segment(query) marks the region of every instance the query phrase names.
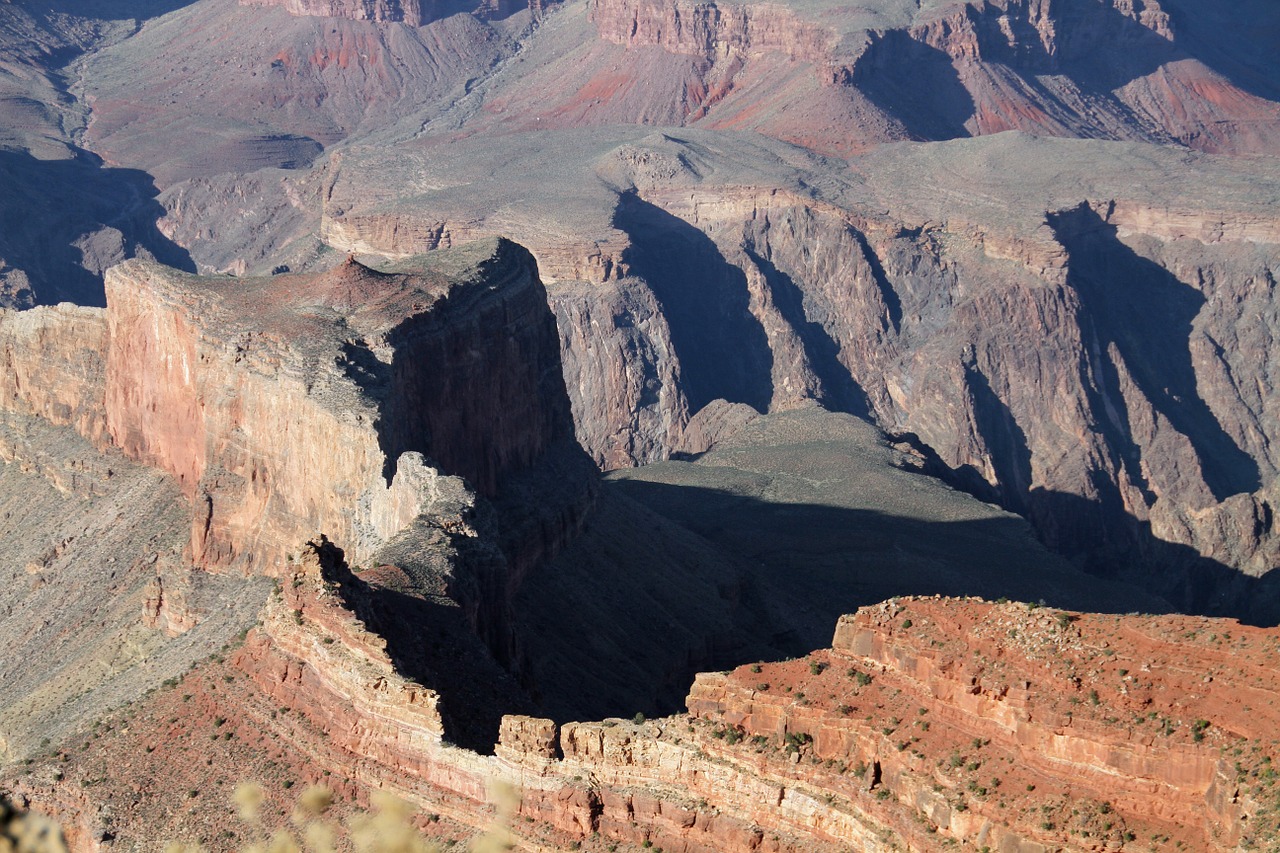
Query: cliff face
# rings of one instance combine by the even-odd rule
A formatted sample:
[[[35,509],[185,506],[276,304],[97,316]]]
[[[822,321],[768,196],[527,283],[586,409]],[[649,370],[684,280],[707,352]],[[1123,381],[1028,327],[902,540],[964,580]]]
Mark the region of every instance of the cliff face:
[[[670,0],[595,0],[590,13],[600,39],[632,49],[648,47],[700,59],[705,90],[685,99],[684,121],[715,126],[752,126],[779,137],[846,154],[870,143],[900,138],[946,139],[1018,129],[1039,134],[1175,142],[1206,151],[1261,152],[1272,149],[1264,128],[1275,128],[1280,118],[1274,103],[1251,93],[1200,59],[1196,35],[1183,38],[1166,8],[1156,3],[1020,0],[980,3],[944,2],[909,10],[888,4],[828,10],[824,13],[771,4],[701,6]],[[760,89],[761,76],[773,77],[781,89],[818,101],[855,132],[842,140],[803,104],[774,97]]]
[[[1034,844],[1063,849],[1120,848],[1154,829],[1158,844],[1234,850],[1273,831],[1255,822],[1253,810],[1273,784],[1250,773],[1275,759],[1259,740],[1271,724],[1256,715],[1272,689],[1250,667],[1222,669],[1228,657],[1269,649],[1270,633],[1213,621],[1172,618],[1129,619],[1050,612],[1019,604],[1000,605],[933,599],[894,600],[841,619],[830,654],[815,654],[805,661],[700,677],[690,696],[690,712],[721,727],[731,740],[797,741],[801,761],[856,765],[864,797],[908,809],[928,831],[978,845]],[[1228,756],[1238,747],[1252,758],[1234,763]]]
[[[94,441],[105,433],[105,346],[107,327],[103,310],[63,305],[18,312],[0,311],[0,338],[3,342],[3,375],[0,379],[0,394],[5,412],[36,416],[56,425],[67,425]]]
[[[432,507],[473,501],[455,477],[463,477],[482,495],[497,498],[508,481],[537,467],[548,453],[560,460],[576,448],[569,402],[564,392],[556,328],[531,256],[512,244],[500,241],[440,256],[448,271],[379,273],[350,261],[320,276],[261,279],[202,279],[136,259],[108,273],[109,309],[46,307],[2,316],[5,414],[69,426],[93,442],[169,472],[193,505],[192,558],[201,565],[277,574],[305,540],[324,532],[362,563]],[[542,529],[507,525],[518,566],[556,548],[564,535],[550,519]],[[544,501],[547,513],[567,511],[582,500],[589,473],[576,468],[570,476],[578,486],[558,485],[566,506]]]
[[[371,789],[392,790],[444,821],[435,831],[483,827],[494,819],[488,789],[503,782],[515,790],[511,833],[519,845],[600,850],[619,842],[703,852],[837,850],[854,843],[877,849],[895,843],[926,851],[957,843],[1021,850],[1238,849],[1268,837],[1274,818],[1263,806],[1274,797],[1268,702],[1275,694],[1273,633],[1220,620],[1075,614],[1029,605],[937,598],[895,599],[841,619],[831,649],[786,662],[752,665],[698,677],[688,699],[690,714],[654,720],[568,723],[508,714],[501,720],[493,755],[482,755],[441,742],[440,696],[396,673],[383,643],[347,609],[351,583],[327,574],[310,554],[240,652],[193,673],[138,720],[62,766],[67,781],[54,785],[38,774],[18,789],[35,802],[60,797],[89,836],[109,812],[127,843],[136,827],[172,821],[163,810],[187,787],[171,741],[148,731],[149,721],[193,699],[179,727],[194,733],[229,725],[238,773],[263,774],[272,799],[282,796],[280,768],[336,786],[345,796],[362,798]],[[102,761],[117,761],[144,782],[150,796],[138,797],[121,778],[95,780],[89,794],[75,784]],[[204,790],[183,808],[218,828],[221,799]]]
[[[389,23],[402,23],[412,26],[420,26],[432,19],[436,4],[433,0],[241,0],[242,5],[277,6],[294,15],[344,18]]]
[[[688,402],[680,378],[680,367],[672,346],[670,328],[653,293],[642,281],[631,278],[619,282],[592,286],[574,283],[551,286],[549,294],[561,336],[563,366],[578,438],[605,470],[659,461],[671,452],[670,437],[683,434],[688,418]]]
[[[295,16],[311,16],[339,18],[380,23],[398,23],[414,27],[420,27],[459,11],[458,7],[442,0],[240,0],[241,5],[278,7]],[[504,18],[527,7],[534,15],[541,15],[544,5],[540,0],[530,0],[526,3],[518,3],[513,0],[486,0],[475,5],[474,11],[481,16]]]
[[[453,281],[438,273],[382,274],[350,262],[316,278],[280,276],[269,280],[198,279],[134,261],[109,274],[106,416],[110,438],[129,455],[172,473],[195,504],[192,551],[200,564],[279,573],[286,557],[311,536],[323,531],[361,563],[438,501],[454,499],[435,469],[467,478],[482,494],[495,495],[504,477],[531,466],[551,444],[572,439],[572,425],[559,378],[555,332],[531,258],[510,243],[492,243],[460,262]]]
[[[791,59],[812,62],[823,60],[835,46],[836,34],[830,29],[804,20],[785,6],[769,4],[747,6],[686,3],[679,0],[594,0],[590,14],[601,39],[630,47],[659,47],[671,53],[694,55],[710,60],[780,53]]]
[[[870,418],[890,434],[913,434],[952,482],[1030,518],[1048,544],[1097,568],[1125,568],[1131,578],[1186,608],[1273,619],[1274,601],[1249,592],[1274,563],[1277,542],[1268,519],[1276,467],[1269,448],[1276,429],[1266,317],[1270,315],[1278,233],[1266,200],[1276,184],[1266,162],[1177,154],[1172,149],[1033,138],[1016,134],[927,146],[886,147],[850,160],[848,174],[794,149],[694,130],[676,133],[593,133],[581,164],[565,164],[547,153],[573,137],[558,133],[514,144],[534,176],[555,175],[573,190],[549,192],[538,177],[520,181],[517,197],[542,200],[500,205],[489,188],[512,154],[476,143],[471,159],[427,145],[347,165],[330,196],[333,223],[378,216],[392,242],[364,248],[398,254],[412,251],[414,230],[438,211],[458,211],[472,192],[500,213],[474,219],[476,234],[504,230],[532,236],[570,257],[610,247],[621,279],[560,280],[551,287],[578,436],[600,465],[620,468],[708,445],[685,431],[717,399],[760,412],[819,404]],[[440,190],[406,200],[384,177],[408,163]],[[558,210],[557,230],[548,228],[547,210]],[[581,273],[548,263],[556,276]]]
[[[1029,517],[1051,547],[1133,572],[1133,577],[1186,608],[1226,607],[1267,622],[1275,605],[1254,598],[1248,579],[1229,580],[1227,568],[1262,575],[1276,550],[1268,514],[1275,469],[1265,436],[1275,432],[1267,337],[1255,319],[1272,313],[1270,279],[1276,265],[1274,220],[1251,204],[1214,197],[1198,216],[1115,184],[1087,189],[1097,200],[1021,213],[965,210],[961,189],[937,171],[907,186],[884,156],[864,172],[882,185],[878,197],[893,213],[883,217],[870,202],[831,204],[805,195],[740,187],[645,187],[617,219],[633,239],[630,270],[656,283],[692,414],[717,397],[776,411],[816,399],[832,409],[867,413],[890,433],[912,433],[930,447],[960,485]],[[960,181],[1017,181],[998,159],[975,170],[953,160]],[[734,326],[704,322],[727,303],[739,306]]]

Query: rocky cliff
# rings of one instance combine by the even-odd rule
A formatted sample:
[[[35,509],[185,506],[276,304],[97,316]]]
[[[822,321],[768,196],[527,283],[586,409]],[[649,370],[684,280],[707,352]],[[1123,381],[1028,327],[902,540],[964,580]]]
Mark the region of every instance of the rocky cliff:
[[[0,457],[87,501],[83,510],[110,512],[141,462],[165,484],[145,504],[158,519],[183,515],[183,546],[129,588],[131,621],[174,637],[201,623],[208,598],[192,570],[285,576],[311,539],[345,550],[353,565],[373,565],[382,553],[405,568],[400,585],[406,593],[435,595],[451,609],[446,634],[470,638],[472,657],[516,666],[520,657],[510,607],[526,573],[564,547],[577,531],[594,492],[595,471],[577,444],[560,362],[556,328],[531,255],[509,242],[495,239],[381,273],[350,260],[319,276],[278,276],[260,279],[200,278],[137,259],[111,270],[107,310],[62,306],[0,316],[5,374]],[[118,535],[140,538],[122,552],[144,576],[148,563],[134,551],[154,547],[155,536],[124,520]],[[30,574],[79,553],[72,535],[31,564]],[[424,613],[397,614],[398,594],[388,593],[379,618],[414,626]],[[14,517],[36,535],[48,525],[24,512]],[[469,712],[499,704],[478,700],[462,705]],[[461,679],[442,676],[442,684],[468,691]]]
[[[345,18],[356,20],[403,23],[412,26],[419,26],[432,19],[436,4],[433,0],[241,0],[243,5],[277,6],[294,15]]]
[[[1038,139],[1015,133],[929,146],[889,147],[849,160],[849,173],[832,172],[828,161],[773,142],[692,130],[664,133],[608,131],[577,137],[556,133],[512,143],[530,167],[515,196],[544,201],[499,204],[490,187],[512,155],[490,141],[443,158],[435,145],[413,146],[348,165],[330,193],[333,223],[375,215],[397,239],[364,250],[405,254],[425,211],[459,211],[472,196],[501,210],[469,225],[478,233],[506,230],[531,236],[536,255],[554,241],[556,252],[591,251],[608,235],[622,279],[552,284],[578,435],[599,464],[612,467],[649,462],[686,447],[685,431],[717,399],[763,413],[811,404],[870,417],[885,430],[923,444],[934,470],[962,487],[1031,518],[1045,541],[1094,569],[1123,572],[1186,609],[1239,613],[1259,622],[1274,619],[1274,598],[1253,580],[1274,565],[1275,541],[1268,518],[1274,472],[1265,436],[1275,433],[1265,317],[1270,315],[1277,242],[1270,161],[1183,154],[1135,145]],[[408,161],[438,189],[408,198],[385,180]],[[581,162],[565,163],[548,150],[575,138],[589,142]],[[549,193],[547,174],[573,189]]]
[[[276,6],[296,16],[315,16],[387,23],[398,23],[414,27],[419,27],[459,11],[462,4],[451,4],[442,0],[239,0],[243,6]],[[535,16],[542,13],[544,5],[540,0],[530,0],[526,3],[517,3],[510,0],[486,0],[475,5],[472,11],[485,16],[506,17],[513,13],[528,8]]]
[[[832,648],[795,660],[700,676],[690,692],[688,716],[565,724],[524,716],[503,717],[492,756],[443,744],[437,694],[396,674],[381,643],[347,608],[351,581],[330,575],[308,555],[241,652],[192,674],[131,725],[68,757],[66,779],[92,778],[89,797],[36,773],[19,787],[23,798],[63,797],[87,828],[111,814],[126,844],[143,820],[173,821],[155,811],[177,796],[211,833],[229,825],[216,795],[229,781],[187,797],[173,740],[156,739],[149,722],[192,699],[200,706],[183,716],[182,731],[227,730],[239,773],[263,774],[273,801],[283,795],[281,769],[324,780],[353,798],[372,788],[392,789],[432,814],[431,830],[455,838],[494,819],[489,793],[496,779],[517,792],[511,831],[521,847],[602,849],[620,844],[688,851],[839,850],[853,843],[876,849],[939,849],[957,843],[1016,850],[1241,849],[1271,836],[1275,780],[1268,702],[1274,697],[1274,633],[1208,618],[1096,616],[1021,604],[931,597],[895,599],[841,619]],[[154,773],[145,798],[134,796],[119,776]],[[88,775],[103,760],[129,769],[101,781]],[[231,769],[219,758],[214,774]]]
[[[56,425],[68,425],[91,440],[99,440],[105,433],[105,363],[106,321],[102,310],[64,305],[19,312],[5,311],[0,314],[0,340],[4,341],[2,386],[0,390],[6,413],[36,416]]]
[[[815,765],[854,761],[864,795],[914,811],[926,831],[970,843],[1067,849],[1120,848],[1153,834],[1156,848],[1236,849],[1269,837],[1273,827],[1257,822],[1257,809],[1274,796],[1265,718],[1270,687],[1248,666],[1222,665],[1232,655],[1270,654],[1272,633],[1206,620],[1102,617],[1050,611],[1031,605],[902,598],[842,619],[829,655],[700,678],[690,696],[691,713],[718,726],[726,740],[788,742]]]
[[[1018,129],[1039,134],[1177,142],[1201,150],[1231,152],[1272,150],[1266,134],[1280,119],[1274,104],[1204,62],[1197,32],[1183,36],[1168,9],[1157,3],[1103,2],[948,2],[908,5],[888,3],[824,9],[757,3],[703,6],[676,1],[595,0],[591,15],[601,39],[633,49],[648,47],[701,59],[705,90],[686,100],[684,120],[717,126],[750,124],[776,136],[846,153],[868,143],[897,138],[945,139]],[[858,130],[854,138],[841,140],[803,105],[773,98],[758,89],[762,74],[780,79],[782,88],[816,98]],[[752,91],[750,108],[738,91]],[[1259,60],[1242,51],[1243,62]]]
[[[198,564],[277,573],[301,542],[322,531],[362,563],[437,502],[457,499],[441,483],[439,471],[465,478],[483,494],[495,495],[506,476],[529,467],[554,443],[573,440],[570,415],[558,385],[555,334],[531,258],[512,244],[499,242],[472,251],[449,278],[438,272],[382,274],[350,261],[319,277],[281,276],[259,280],[195,278],[136,261],[114,269],[108,277],[106,419],[111,440],[130,456],[171,472],[195,504],[192,549]]]

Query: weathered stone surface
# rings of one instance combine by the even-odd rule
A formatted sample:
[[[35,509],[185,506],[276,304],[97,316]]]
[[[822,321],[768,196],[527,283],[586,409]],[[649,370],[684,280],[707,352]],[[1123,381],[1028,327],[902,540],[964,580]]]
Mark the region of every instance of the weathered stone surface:
[[[1222,670],[1223,655],[1274,655],[1272,631],[1243,628],[1231,622],[1173,617],[1116,617],[1068,613],[1022,604],[1001,604],[934,598],[895,599],[840,620],[830,657],[819,652],[803,661],[700,677],[690,695],[690,712],[739,733],[745,743],[758,736],[797,744],[802,761],[855,763],[881,801],[905,804],[947,836],[977,844],[1012,836],[1049,848],[1086,849],[1097,843],[1119,849],[1148,827],[1196,849],[1230,849],[1273,831],[1252,821],[1252,803],[1274,785],[1270,780],[1241,785],[1243,771],[1225,756],[1240,747],[1264,768],[1275,758],[1263,741],[1270,724],[1261,710],[1271,689],[1250,666]]]
[[[294,15],[344,18],[382,22],[396,22],[418,27],[431,19],[436,5],[435,0],[240,0],[242,5],[275,6],[282,8]]]
[[[239,0],[242,5],[279,7],[294,15],[342,18],[383,23],[401,23],[409,26],[418,27],[454,13],[457,9],[442,0]],[[539,16],[542,12],[544,4],[539,0],[531,0],[526,4],[503,0],[487,0],[476,4],[475,11],[479,14],[503,18],[526,7]]]
[[[309,776],[358,766],[350,797],[370,788],[390,789],[461,825],[484,826],[491,818],[486,789],[497,779],[519,792],[512,831],[518,841],[599,849],[618,841],[692,851],[883,849],[890,842],[935,851],[955,842],[1013,850],[1121,850],[1154,842],[1159,849],[1232,850],[1269,837],[1274,817],[1261,808],[1274,794],[1272,727],[1274,633],[1223,620],[1078,614],[1018,603],[992,604],[973,599],[899,598],[841,619],[831,649],[786,662],[757,664],[700,676],[688,696],[690,714],[649,721],[567,723],[517,716],[504,717],[496,756],[483,756],[442,743],[434,692],[399,677],[382,645],[346,608],[347,582],[333,582],[312,551],[269,609],[263,626],[229,661],[192,675],[183,687],[215,721],[235,721],[235,732]],[[131,772],[152,763],[160,775],[173,773],[164,742],[154,754],[137,746],[153,736],[141,722],[96,746],[100,759],[129,753]],[[30,781],[20,788],[35,801],[59,798],[90,827],[98,813],[84,787]],[[74,756],[64,769],[72,783],[95,765]],[[277,730],[288,726],[288,741],[263,740],[255,725]],[[217,683],[240,680],[245,687],[217,695]],[[154,806],[132,795],[124,811]],[[254,766],[263,759],[237,746]]]
[[[439,743],[444,730],[437,693],[398,674],[386,652],[386,640],[366,629],[337,597],[336,583],[325,576],[318,548],[303,548],[293,573],[264,609],[262,629],[239,655],[243,666],[263,691],[285,706],[309,708],[315,715],[325,714],[333,735],[345,746],[361,742],[403,752],[405,757],[429,754]],[[379,757],[390,765],[398,762],[394,755],[382,752]]]
[[[105,430],[105,345],[107,326],[103,310],[65,305],[21,311],[0,311],[0,341],[4,342],[0,356],[0,393],[4,398],[4,411],[37,416],[53,424],[68,425],[92,440],[100,439]]]
[[[250,280],[194,278],[135,261],[110,273],[106,410],[111,439],[129,455],[171,472],[195,504],[192,547],[196,562],[281,573],[287,555],[319,531],[345,547],[360,564],[431,507],[464,499],[436,470],[465,477],[483,494],[495,495],[503,478],[534,463],[547,447],[573,433],[558,374],[554,331],[531,257],[510,243],[497,242],[450,259],[452,273],[379,273],[351,261],[321,276]]]
[[[607,470],[662,460],[684,432],[689,406],[681,389],[679,363],[672,346],[670,329],[651,290],[641,281],[627,277],[621,281],[587,285],[581,283],[552,285],[548,292],[560,331],[566,390],[570,396],[578,440],[592,453],[598,465]]]
[[[536,765],[558,758],[557,727],[553,720],[512,715],[505,715],[502,719],[495,755],[500,759],[511,764],[531,762]]]
[[[142,610],[142,623],[147,627],[161,630],[170,637],[175,637],[195,627],[200,620],[200,613],[191,606],[188,592],[183,585],[171,578],[166,588],[164,576],[158,576],[145,589]]]

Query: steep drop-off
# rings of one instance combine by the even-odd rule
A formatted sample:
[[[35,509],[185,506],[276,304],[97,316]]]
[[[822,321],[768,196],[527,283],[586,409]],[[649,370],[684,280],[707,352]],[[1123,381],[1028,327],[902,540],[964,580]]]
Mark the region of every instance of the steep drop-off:
[[[1216,619],[1084,615],[1025,604],[931,597],[895,599],[840,619],[831,648],[787,662],[754,664],[699,677],[688,696],[689,713],[650,721],[612,719],[558,726],[549,719],[504,716],[494,754],[486,757],[442,742],[437,694],[394,673],[382,645],[347,608],[354,580],[329,573],[311,553],[241,651],[195,671],[147,705],[106,721],[101,738],[66,751],[59,784],[44,766],[16,781],[19,801],[59,805],[78,838],[113,834],[116,844],[135,845],[142,825],[222,845],[245,834],[222,805],[237,776],[248,772],[268,785],[268,826],[284,819],[291,774],[328,783],[349,798],[373,788],[393,791],[430,812],[428,831],[452,840],[495,819],[488,792],[496,779],[514,788],[513,841],[529,849],[672,849],[688,853],[868,849],[944,849],[957,843],[1021,850],[1238,849],[1269,839],[1274,827],[1274,633]],[[180,737],[206,735],[226,742],[201,769],[181,759]],[[160,737],[156,726],[174,711],[177,717]]]
[[[766,140],[692,131],[601,131],[580,135],[561,132],[470,144],[446,157],[428,143],[350,160],[333,186],[327,240],[366,252],[407,255],[457,231],[469,235],[506,231],[527,240],[552,284],[579,438],[597,461],[610,467],[648,462],[688,449],[684,434],[715,399],[775,412],[814,402],[871,418],[890,434],[911,435],[952,482],[1031,518],[1045,542],[1098,572],[1118,571],[1189,610],[1238,613],[1256,621],[1275,621],[1277,597],[1259,579],[1276,563],[1269,513],[1275,474],[1269,448],[1275,428],[1268,331],[1280,234],[1272,207],[1277,182],[1270,162],[1187,154],[1137,145],[1034,139],[1018,133],[932,145],[888,147],[852,160],[843,174],[822,157]],[[491,178],[520,156],[531,169],[500,212],[473,215],[493,198]],[[407,194],[386,179],[411,166],[440,188]],[[607,253],[607,277],[589,278],[572,259]],[[570,164],[548,152],[574,142],[588,155]]]

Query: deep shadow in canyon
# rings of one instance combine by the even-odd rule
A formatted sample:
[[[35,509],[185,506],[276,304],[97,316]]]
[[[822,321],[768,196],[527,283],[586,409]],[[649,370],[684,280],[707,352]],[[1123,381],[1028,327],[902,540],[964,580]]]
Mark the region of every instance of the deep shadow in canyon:
[[[637,479],[609,480],[581,538],[556,559],[533,570],[517,598],[516,621],[526,659],[523,681],[545,714],[559,720],[678,713],[693,677],[699,671],[722,670],[756,660],[787,658],[829,645],[838,616],[894,596],[936,594],[1030,601],[1064,609],[1110,613],[1155,612],[1229,613],[1257,625],[1280,619],[1280,589],[1200,557],[1192,549],[1155,540],[1146,529],[1148,549],[1172,574],[1093,575],[1042,548],[1022,519],[1006,516],[946,521],[829,505],[761,499],[731,488],[711,488]],[[1038,500],[1059,501],[1061,511],[1082,512],[1069,495],[1036,495]],[[1176,598],[1175,605],[1147,590],[1158,590]]]
[[[671,342],[682,368],[683,388],[692,413],[718,398],[753,406],[759,411],[767,411],[773,392],[771,373],[773,358],[764,330],[749,309],[748,285],[743,271],[726,260],[712,240],[698,228],[631,193],[621,195],[613,224],[629,236],[631,244],[623,259],[634,274],[646,281],[659,301],[670,330]]]
[[[976,104],[964,85],[950,57],[942,51],[915,39],[904,29],[872,34],[864,55],[858,64],[853,84],[875,105],[898,121],[913,139],[934,141],[962,138],[972,135],[964,124],[974,115]]]
[[[102,275],[107,267],[137,254],[146,254],[169,266],[192,273],[196,268],[188,252],[161,232],[156,223],[166,214],[151,176],[141,170],[107,167],[97,156],[83,151],[71,160],[40,160],[23,151],[0,150],[0,183],[6,190],[0,197],[0,256],[5,266],[22,272],[29,283],[30,294],[8,297],[15,307],[63,302],[102,307],[106,304]]]
[[[1118,352],[1134,383],[1154,409],[1190,441],[1200,461],[1204,479],[1216,501],[1260,487],[1259,465],[1235,443],[1199,394],[1190,345],[1193,321],[1205,303],[1205,296],[1164,268],[1137,254],[1119,239],[1116,229],[1085,203],[1072,210],[1048,216],[1048,223],[1071,258],[1066,282],[1079,294],[1083,325],[1094,332],[1109,380],[1112,405],[1124,406],[1118,395],[1119,370],[1110,361],[1110,348]],[[1103,426],[1121,434],[1112,446],[1133,446],[1126,421]]]

